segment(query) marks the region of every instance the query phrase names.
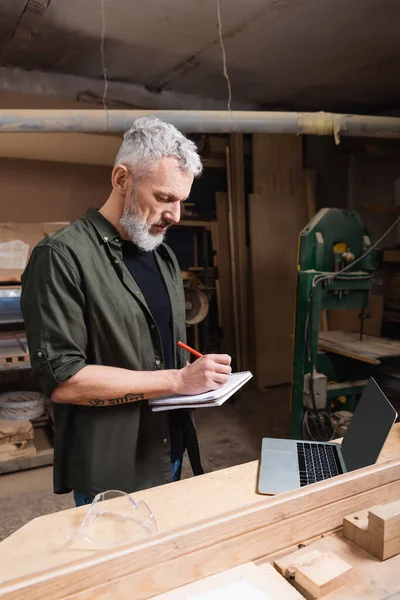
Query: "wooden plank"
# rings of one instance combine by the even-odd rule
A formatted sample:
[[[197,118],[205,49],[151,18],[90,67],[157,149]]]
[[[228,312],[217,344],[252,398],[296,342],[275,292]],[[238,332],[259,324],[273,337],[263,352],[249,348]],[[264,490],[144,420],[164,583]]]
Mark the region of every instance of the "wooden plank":
[[[232,291],[233,287],[232,280],[232,270],[230,256],[230,251],[229,230],[227,226],[229,209],[228,202],[228,197],[226,193],[216,192],[217,233],[216,237],[217,249],[218,273],[218,285],[220,301],[219,303],[221,314],[221,323],[223,335],[222,341],[223,347],[223,351],[235,357],[236,351],[234,332],[234,325],[233,302]]]
[[[252,309],[254,321],[254,333],[255,377],[257,385],[260,389],[273,385],[288,383],[291,379],[292,365],[294,319],[296,302],[298,240],[300,232],[308,220],[305,180],[302,164],[302,143],[299,137],[284,135],[271,135],[255,134],[253,138],[253,193],[249,198],[250,240],[252,287]]]
[[[243,134],[231,134],[230,139],[231,174],[233,232],[235,248],[235,254],[237,261],[237,282],[236,293],[238,301],[240,340],[240,352],[241,364],[238,366],[239,370],[250,369],[249,330],[249,258],[246,240],[246,229],[247,221],[244,174],[244,155]]]
[[[373,364],[380,364],[380,359],[400,356],[400,341],[384,338],[365,335],[361,341],[357,333],[336,331],[329,331],[327,332],[320,332],[318,345],[319,349],[338,354]]]
[[[345,515],[374,501],[384,503],[396,499],[400,480],[400,458],[391,461],[346,474],[261,502],[256,505],[184,528],[161,534],[114,551],[104,552],[62,567],[11,582],[0,586],[0,597],[14,600],[23,594],[25,600],[37,600],[44,597],[48,600],[53,600],[74,595],[83,600],[95,597],[99,599],[131,597],[134,589],[136,600],[143,600],[229,568],[269,555],[294,543],[300,543],[311,536],[330,531],[339,526]]]
[[[241,330],[240,332],[239,297],[238,288],[239,290],[239,276],[237,256],[237,250],[235,240],[234,218],[233,213],[232,186],[230,156],[230,150],[227,146],[226,151],[227,185],[228,215],[228,228],[229,242],[232,284],[232,291],[231,289],[233,308],[233,325],[235,345],[235,351],[234,360],[235,370],[239,371],[243,370],[242,363]]]

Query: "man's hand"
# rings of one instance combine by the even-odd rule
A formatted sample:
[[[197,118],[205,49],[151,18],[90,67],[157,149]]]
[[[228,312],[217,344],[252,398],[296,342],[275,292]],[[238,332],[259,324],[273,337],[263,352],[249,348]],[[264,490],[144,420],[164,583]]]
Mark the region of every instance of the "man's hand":
[[[198,394],[217,389],[227,382],[231,373],[231,356],[224,354],[209,354],[198,359],[191,364],[179,370],[178,377],[177,393],[191,395]]]

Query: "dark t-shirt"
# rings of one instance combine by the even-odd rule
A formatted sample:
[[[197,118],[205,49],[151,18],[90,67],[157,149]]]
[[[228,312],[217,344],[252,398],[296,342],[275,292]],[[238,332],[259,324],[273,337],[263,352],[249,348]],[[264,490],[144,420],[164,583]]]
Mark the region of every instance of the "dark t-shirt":
[[[145,299],[159,331],[161,339],[164,357],[164,369],[174,369],[174,359],[172,335],[172,314],[169,296],[154,255],[154,252],[149,252],[141,251],[134,243],[127,241],[123,241],[122,245],[123,259],[125,264],[141,291]]]

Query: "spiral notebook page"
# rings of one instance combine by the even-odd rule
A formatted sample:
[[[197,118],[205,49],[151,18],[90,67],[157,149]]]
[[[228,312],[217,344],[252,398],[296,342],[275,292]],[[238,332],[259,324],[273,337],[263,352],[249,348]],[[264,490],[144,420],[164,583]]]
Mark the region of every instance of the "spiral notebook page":
[[[218,389],[196,395],[181,395],[173,396],[171,395],[155,399],[149,401],[149,404],[154,412],[165,410],[170,410],[184,408],[196,408],[216,406],[220,406],[243,386],[247,381],[251,379],[252,375],[251,371],[245,371],[231,374],[229,381]]]

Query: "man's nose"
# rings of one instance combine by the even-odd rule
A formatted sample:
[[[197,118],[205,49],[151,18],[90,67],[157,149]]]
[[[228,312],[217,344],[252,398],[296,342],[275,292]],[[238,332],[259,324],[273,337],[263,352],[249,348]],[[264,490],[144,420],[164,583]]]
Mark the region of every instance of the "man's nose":
[[[181,203],[179,202],[174,202],[169,204],[168,209],[165,215],[168,220],[172,223],[175,224],[179,222],[180,221],[181,213]]]

